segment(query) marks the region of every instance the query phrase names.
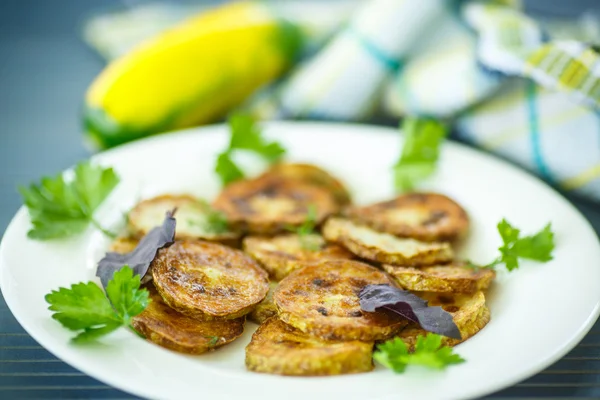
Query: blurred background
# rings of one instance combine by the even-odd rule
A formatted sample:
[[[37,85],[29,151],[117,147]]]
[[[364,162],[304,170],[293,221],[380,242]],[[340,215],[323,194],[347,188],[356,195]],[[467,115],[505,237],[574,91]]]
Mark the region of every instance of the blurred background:
[[[565,193],[599,230],[600,170],[600,66],[600,0],[472,0],[322,0],[241,2],[210,1],[64,0],[1,0],[0,5],[0,233],[22,203],[14,187],[57,172],[100,150],[170,130],[219,122],[234,110],[242,110],[262,119],[313,119],[395,125],[408,116],[435,117],[452,126],[452,138],[498,155],[527,168]],[[59,362],[38,363],[53,358],[24,333],[0,298],[0,398],[122,398],[127,396],[105,386]],[[497,396],[600,396],[596,375],[567,375],[571,386],[509,389]],[[600,364],[590,361],[581,368],[600,369]],[[4,361],[12,359],[34,361],[16,364]],[[53,389],[33,391],[31,384]]]
[[[461,1],[457,0],[389,1],[326,0],[241,2],[186,0],[157,1],[125,0],[3,0],[0,4],[0,164],[2,188],[0,226],[4,227],[20,202],[13,187],[66,167],[93,152],[160,132],[221,121],[232,110],[244,109],[262,119],[276,118],[341,120],[396,125],[404,116],[428,116],[442,119],[453,126],[453,138],[482,148],[519,163],[565,191],[595,201],[600,197],[600,125],[597,110],[599,99],[595,46],[600,44],[600,3],[596,0]]]

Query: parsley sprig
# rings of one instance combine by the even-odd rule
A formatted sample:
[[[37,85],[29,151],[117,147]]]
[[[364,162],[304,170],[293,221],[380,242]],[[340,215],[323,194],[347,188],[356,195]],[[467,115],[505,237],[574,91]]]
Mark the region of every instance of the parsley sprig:
[[[308,206],[307,212],[307,216],[304,222],[299,226],[287,226],[286,229],[287,230],[298,235],[302,248],[306,250],[313,251],[318,251],[320,248],[320,244],[314,240],[312,235],[315,234],[315,230],[317,223],[317,208],[312,204]]]
[[[497,226],[498,231],[502,239],[503,243],[499,248],[500,256],[485,266],[478,266],[470,262],[466,266],[477,269],[480,268],[494,268],[499,265],[504,264],[509,272],[519,267],[519,259],[528,259],[541,262],[547,262],[553,259],[552,253],[555,247],[554,234],[551,229],[551,224],[549,223],[541,230],[532,235],[521,237],[521,231],[510,224],[506,219],[502,219]]]
[[[453,353],[453,348],[442,345],[442,336],[430,333],[425,336],[420,334],[417,338],[413,353],[409,353],[407,346],[399,337],[379,345],[373,355],[373,358],[381,364],[397,373],[403,373],[408,365],[419,365],[430,368],[441,370],[451,365],[459,364],[466,361],[460,355]]]
[[[148,290],[140,288],[140,275],[133,275],[133,270],[127,266],[114,273],[107,286],[105,294],[100,287],[93,282],[73,284],[70,288],[60,288],[46,295],[45,300],[50,304],[49,310],[54,311],[52,318],[56,320],[66,328],[79,333],[72,340],[77,343],[90,342],[115,330],[122,326],[128,326],[135,332],[131,324],[132,318],[140,314],[150,302]]]
[[[406,118],[403,123],[402,129],[404,136],[404,143],[400,157],[397,163],[393,166],[395,187],[399,191],[408,191],[413,189],[417,183],[435,172],[439,155],[441,145],[447,134],[448,128],[440,122],[432,119],[418,118]]]
[[[54,177],[43,177],[39,183],[32,184],[28,187],[20,187],[19,190],[28,209],[33,227],[27,234],[31,239],[44,240],[68,237],[83,232],[91,223],[109,237],[116,237],[116,235],[103,227],[93,216],[94,212],[108,196],[119,182],[119,178],[112,168],[105,168],[94,165],[89,162],[84,162],[77,165],[73,171],[73,179],[68,180],[62,173]]]
[[[224,186],[225,185],[245,177],[243,170],[233,161],[231,157],[234,151],[239,150],[251,151],[260,156],[271,164],[281,159],[286,150],[278,142],[274,141],[268,142],[262,135],[262,133],[254,118],[248,114],[234,114],[229,118],[228,122],[231,134],[230,141],[228,148],[219,155],[216,162],[215,171],[219,176]]]

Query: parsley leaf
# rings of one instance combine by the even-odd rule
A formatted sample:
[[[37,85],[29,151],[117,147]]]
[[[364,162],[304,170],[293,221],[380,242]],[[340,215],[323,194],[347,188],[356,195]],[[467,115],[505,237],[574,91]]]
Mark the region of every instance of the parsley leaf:
[[[200,204],[205,214],[205,222],[203,225],[203,229],[209,233],[218,234],[228,232],[229,228],[228,220],[226,214],[220,211],[215,209],[205,200],[200,200]]]
[[[504,218],[497,226],[498,231],[503,241],[503,245],[499,249],[501,256],[485,267],[492,268],[500,264],[504,264],[509,271],[519,268],[519,258],[529,259],[542,262],[546,262],[552,260],[552,252],[555,248],[554,235],[551,229],[551,224],[547,224],[544,228],[535,234],[530,236],[520,237],[520,230],[514,227]]]
[[[220,338],[219,336],[209,336],[210,340],[208,344],[209,347],[214,347],[219,342]]]
[[[231,133],[230,145],[230,149],[242,149],[252,151],[262,156],[268,161],[273,162],[279,160],[286,151],[278,142],[266,142],[258,126],[255,119],[250,114],[235,114],[230,117],[228,121]]]
[[[466,361],[460,355],[453,353],[452,347],[442,346],[442,336],[435,334],[428,334],[425,336],[421,335],[417,338],[413,354],[409,352],[407,346],[399,337],[379,345],[373,355],[373,358],[384,366],[393,370],[397,373],[403,373],[408,365],[419,365],[430,368],[441,370],[450,365],[459,364]]]
[[[235,164],[231,158],[231,151],[225,151],[218,156],[217,161],[215,168],[215,172],[219,175],[223,185],[226,185],[237,180],[243,179],[245,176],[244,172]]]
[[[270,163],[274,163],[282,158],[286,151],[277,141],[269,142],[265,140],[259,127],[257,126],[256,121],[251,115],[238,113],[231,116],[228,121],[231,135],[230,140],[229,147],[218,156],[215,168],[215,172],[219,175],[223,184],[226,185],[236,180],[244,178],[244,173],[235,163],[231,158],[234,150],[243,150],[253,152],[260,156]]]
[[[554,234],[551,229],[551,224],[549,223],[540,231],[534,235],[524,237],[518,240],[514,245],[513,250],[519,257],[542,262],[547,262],[553,259],[552,252],[555,247],[554,238]]]
[[[131,318],[141,313],[147,306],[149,302],[149,292],[145,289],[140,290],[141,279],[140,275],[134,274],[132,269],[126,266],[113,275],[113,279],[109,281],[106,290],[107,297],[120,318],[122,323],[129,326],[131,323]]]
[[[412,190],[418,182],[435,172],[441,145],[448,132],[447,127],[440,122],[432,119],[412,118],[408,118],[404,120],[402,128],[404,135],[404,143],[399,161],[393,166],[395,186],[397,190],[402,191]]]
[[[19,190],[28,209],[33,227],[28,233],[29,238],[40,240],[63,238],[83,232],[91,223],[107,235],[113,237],[115,235],[103,228],[93,217],[93,213],[108,196],[119,182],[119,178],[112,168],[105,168],[93,165],[89,162],[84,162],[79,164],[74,168],[72,180],[66,180],[62,173],[54,177],[46,177],[41,179],[40,183],[32,184],[28,187],[20,187]]]
[[[106,288],[106,294],[93,282],[73,284],[70,289],[62,288],[53,291],[45,296],[45,300],[50,304],[49,310],[54,311],[52,318],[61,323],[65,328],[75,331],[80,331],[72,340],[78,343],[82,343],[92,341],[117,329],[122,326],[131,326],[131,319],[142,312],[150,302],[147,289],[140,289],[140,275],[133,275],[133,270],[125,265],[121,270],[116,271]]]
[[[311,251],[318,251],[321,247],[319,242],[313,240],[315,232],[315,228],[317,224],[317,208],[312,204],[308,206],[307,212],[307,216],[304,222],[298,227],[294,226],[287,226],[286,229],[287,230],[294,233],[298,235],[302,248]]]

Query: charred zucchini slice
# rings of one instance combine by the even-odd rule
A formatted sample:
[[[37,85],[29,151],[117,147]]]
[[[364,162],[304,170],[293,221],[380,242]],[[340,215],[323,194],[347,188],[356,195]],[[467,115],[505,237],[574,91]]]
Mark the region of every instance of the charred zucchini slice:
[[[376,262],[396,265],[413,266],[431,265],[450,261],[453,257],[453,252],[449,243],[435,242],[423,242],[408,238],[399,238],[386,233],[382,233],[363,225],[358,224],[346,219],[338,218],[330,218],[323,227],[323,235],[327,240],[340,244],[359,257]]]
[[[168,349],[187,354],[200,354],[215,349],[231,342],[240,336],[244,329],[244,317],[230,320],[214,321],[200,321],[182,314],[169,307],[163,300],[152,284],[146,286],[150,293],[150,303],[144,311],[132,319],[132,326],[150,341]]]
[[[128,223],[129,229],[133,236],[140,238],[146,235],[151,229],[161,225],[166,212],[176,209],[177,228],[176,233],[176,239],[200,239],[219,242],[230,245],[234,245],[241,235],[230,230],[225,216],[219,216],[217,211],[211,209],[210,205],[201,200],[188,195],[164,195],[145,200],[136,205],[129,213]]]
[[[246,348],[246,365],[249,371],[283,375],[304,376],[315,376],[334,375],[367,372],[373,370],[372,354],[373,342],[349,341],[341,341],[329,340],[307,334],[286,324],[277,318],[271,318],[258,328],[254,334],[250,343]]]
[[[233,228],[254,234],[270,235],[283,232],[292,227],[297,227],[303,224],[309,216],[309,212],[312,206],[315,214],[315,221],[318,225],[329,215],[338,211],[339,207],[331,193],[324,189],[298,180],[293,180],[270,176],[260,178],[235,182],[225,187],[214,203],[214,207],[224,213]]]
[[[269,290],[266,296],[248,315],[248,319],[258,324],[262,324],[268,319],[272,317],[277,315],[277,311],[276,307],[274,303],[273,296],[275,290],[278,284],[272,281],[269,284]]]
[[[328,172],[314,165],[301,163],[280,163],[272,166],[265,174],[271,176],[279,176],[288,179],[296,179],[325,189],[332,193],[338,204],[343,205],[351,204],[351,196],[349,192],[341,181],[333,176]]]
[[[461,333],[462,339],[456,339],[445,337],[442,338],[442,344],[448,346],[454,346],[465,341],[473,336],[486,326],[490,319],[490,311],[485,303],[485,297],[483,292],[479,291],[472,294],[445,294],[426,292],[416,292],[414,293],[428,302],[429,306],[440,306],[446,311],[452,314],[454,320]],[[411,351],[416,343],[417,336],[428,333],[417,325],[411,324],[401,331],[398,335],[408,346]]]
[[[292,273],[281,282],[275,293],[274,298],[281,320],[304,332],[326,339],[339,340],[357,340],[368,341],[388,338],[406,324],[406,320],[394,315],[382,312],[372,313],[362,311],[359,302],[359,292],[365,286],[371,284],[392,284],[390,278],[383,272],[369,265],[357,261],[341,260],[330,260],[309,265]]]
[[[464,263],[456,262],[446,265],[440,265],[416,268],[387,265],[383,266],[384,270],[393,277],[400,287],[408,290],[417,291],[445,292],[456,293],[472,293],[481,290],[486,290],[494,279],[496,275],[495,271],[488,269],[475,269],[466,267]]]
[[[410,193],[393,199],[362,207],[355,207],[347,210],[347,216],[356,221],[369,226],[378,231],[388,233],[400,237],[412,238],[422,241],[453,241],[465,235],[469,227],[469,220],[466,212],[460,205],[446,196],[434,193]]]
[[[340,246],[326,243],[322,236],[315,234],[301,236],[293,234],[271,237],[248,237],[243,240],[243,250],[257,260],[268,273],[273,280],[280,281],[295,270],[302,267],[308,262],[330,259],[349,259],[354,258],[354,255]]]
[[[154,282],[158,291],[169,306],[182,313],[195,318],[205,320],[238,318],[248,313],[265,298],[269,288],[267,273],[259,267],[253,259],[240,251],[219,244],[196,240],[175,241],[169,248],[161,249],[152,264],[151,269]]]

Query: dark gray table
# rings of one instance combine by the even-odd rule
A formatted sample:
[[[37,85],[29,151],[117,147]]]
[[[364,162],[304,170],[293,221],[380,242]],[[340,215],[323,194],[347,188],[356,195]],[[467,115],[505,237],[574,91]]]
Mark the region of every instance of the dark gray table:
[[[83,16],[92,10],[127,3],[114,0],[0,0],[0,233],[4,230],[10,219],[20,205],[20,199],[15,190],[16,185],[26,183],[50,172],[57,172],[88,156],[88,152],[82,146],[78,113],[86,87],[103,66],[103,62],[80,42],[77,30]],[[97,398],[132,398],[127,394],[109,387],[79,372],[52,356],[23,331],[0,296],[0,399],[42,398],[46,399]],[[561,398],[600,399],[600,323],[593,330],[573,352],[544,372],[511,388],[489,397],[494,399],[507,398]],[[575,205],[593,222],[596,232],[600,232],[600,211],[596,206],[574,200]],[[568,3],[554,2],[556,7],[573,11],[572,4],[597,4],[597,0],[580,0]],[[551,3],[539,0],[532,7],[539,7]]]

